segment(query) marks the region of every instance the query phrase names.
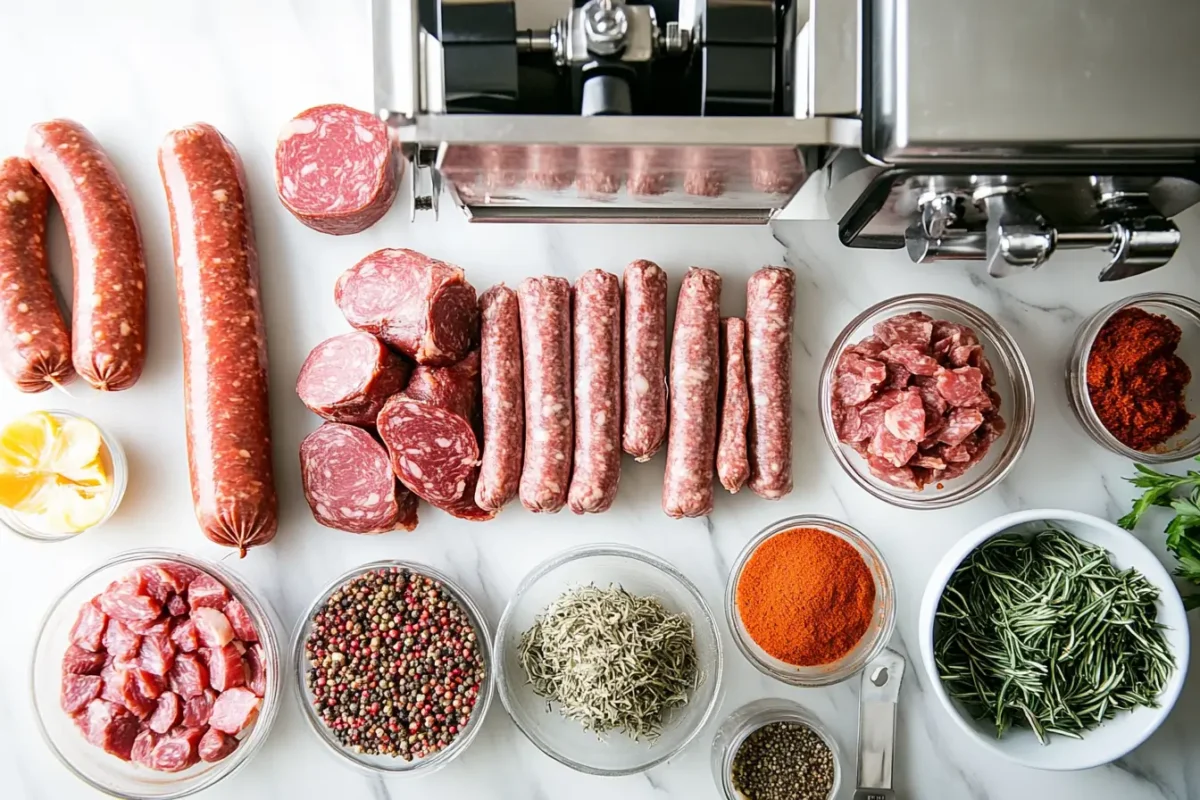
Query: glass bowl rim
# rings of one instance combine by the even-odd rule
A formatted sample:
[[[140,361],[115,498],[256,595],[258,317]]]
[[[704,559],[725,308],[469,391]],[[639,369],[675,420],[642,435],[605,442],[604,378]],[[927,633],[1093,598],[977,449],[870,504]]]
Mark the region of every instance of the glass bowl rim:
[[[724,650],[717,618],[694,583],[673,564],[644,549],[615,542],[604,542],[574,546],[561,551],[538,563],[521,581],[510,597],[497,628],[496,640],[498,672],[497,681],[501,702],[517,729],[540,751],[561,764],[584,774],[606,777],[617,777],[638,774],[658,766],[675,757],[694,741],[715,714],[723,696]],[[683,588],[703,612],[703,617],[713,641],[715,665],[708,678],[713,684],[712,695],[707,706],[688,734],[674,747],[666,750],[655,759],[632,768],[615,769],[599,768],[577,762],[556,751],[533,736],[512,710],[513,699],[507,689],[507,672],[500,646],[512,625],[517,605],[531,587],[551,572],[567,563],[597,556],[615,556],[640,562],[671,578]]]

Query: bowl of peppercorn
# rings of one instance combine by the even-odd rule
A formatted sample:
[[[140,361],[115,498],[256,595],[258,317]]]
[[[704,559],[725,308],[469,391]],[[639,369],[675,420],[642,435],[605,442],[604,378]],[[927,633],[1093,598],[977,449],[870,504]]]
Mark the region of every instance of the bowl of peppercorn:
[[[493,673],[491,648],[483,616],[467,592],[446,575],[426,565],[388,559],[360,566],[336,578],[316,598],[298,625],[293,644],[297,683],[306,721],[336,756],[355,768],[379,775],[428,774],[445,766],[467,748],[479,730],[492,696]]]
[[[1200,303],[1179,294],[1144,293],[1110,304],[1085,321],[1078,329],[1066,371],[1067,393],[1074,413],[1089,437],[1110,451],[1141,464],[1164,464],[1200,456],[1200,428],[1194,414],[1200,402],[1190,365],[1200,363]]]

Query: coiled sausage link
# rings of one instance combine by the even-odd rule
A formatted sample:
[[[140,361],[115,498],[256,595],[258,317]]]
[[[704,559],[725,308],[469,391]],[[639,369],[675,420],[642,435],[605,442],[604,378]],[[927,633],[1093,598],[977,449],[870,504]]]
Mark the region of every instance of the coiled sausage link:
[[[572,352],[570,316],[570,284],[562,277],[544,276],[525,279],[519,286],[525,392],[525,415],[526,427],[524,461],[519,493],[522,504],[531,511],[557,513],[566,503],[572,464],[573,430],[572,403]]]
[[[257,257],[244,172],[237,152],[219,131],[210,125],[198,123],[170,132],[159,149],[159,165],[170,213],[183,344],[187,441],[192,492],[196,515],[203,531],[213,542],[237,548],[244,555],[249,547],[270,542],[277,530],[277,500],[273,479],[268,401],[266,332],[261,308]]]
[[[0,161],[0,365],[22,392],[34,393],[68,382],[73,376],[70,355],[70,338],[56,299],[47,264],[45,238],[49,192],[44,182],[24,158],[11,157]]]
[[[49,186],[61,210],[70,241],[74,267],[74,297],[72,309],[72,355],[75,372],[98,390],[115,391],[130,388],[138,379],[145,363],[146,315],[146,270],[139,227],[129,195],[111,160],[86,128],[71,120],[59,119],[32,125],[26,140],[27,157]]]
[[[765,499],[780,499],[793,489],[791,452],[792,446],[791,391],[792,334],[795,299],[795,275],[789,268],[765,267],[752,274],[747,286],[747,370],[751,400],[751,410],[749,441],[750,471],[749,488]]]
[[[640,462],[648,461],[660,448],[666,437],[668,421],[668,408],[666,366],[666,329],[667,275],[658,265],[646,260],[635,260],[624,271],[624,305],[623,450]]]
[[[599,270],[590,270],[579,278],[573,290],[574,386],[575,442],[573,471],[567,501],[573,513],[602,513],[611,507],[619,486],[621,459],[621,424],[620,405],[621,383],[621,295],[619,281],[615,275]]]
[[[524,410],[519,304],[516,292],[500,283],[480,296],[482,403],[483,440],[480,472],[475,493],[475,502],[481,509],[497,511],[514,498],[518,492],[523,458]]]

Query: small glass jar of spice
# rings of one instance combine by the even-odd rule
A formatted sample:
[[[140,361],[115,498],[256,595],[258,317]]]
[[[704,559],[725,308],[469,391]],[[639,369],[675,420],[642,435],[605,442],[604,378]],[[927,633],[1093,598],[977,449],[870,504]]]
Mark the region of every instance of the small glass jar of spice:
[[[823,686],[847,679],[862,669],[886,644],[895,625],[895,598],[891,576],[880,552],[862,533],[839,521],[819,516],[799,516],[782,519],[759,532],[742,551],[732,569],[726,593],[726,618],[739,649],[762,673],[796,686]]]

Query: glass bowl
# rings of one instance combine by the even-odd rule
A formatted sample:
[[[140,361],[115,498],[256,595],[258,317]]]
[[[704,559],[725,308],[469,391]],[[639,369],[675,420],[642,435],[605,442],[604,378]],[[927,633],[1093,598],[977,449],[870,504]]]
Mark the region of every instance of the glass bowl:
[[[723,668],[722,646],[715,618],[695,586],[671,564],[647,552],[618,544],[594,544],[566,550],[539,565],[522,581],[506,608],[499,626],[496,642],[500,698],[516,725],[535,746],[560,763],[585,773],[607,777],[640,773],[673,758],[691,742],[717,708]],[[599,736],[560,714],[545,698],[535,695],[517,658],[520,638],[545,608],[567,591],[590,583],[603,588],[615,583],[634,594],[657,597],[669,611],[686,614],[692,621],[701,680],[686,705],[667,712],[660,737],[654,742],[634,741],[619,731]]]
[[[743,654],[762,673],[793,686],[818,687],[843,681],[857,673],[884,649],[895,627],[895,591],[890,571],[879,550],[859,531],[841,522],[821,516],[807,515],[782,519],[761,530],[743,549],[734,563],[727,585],[725,601],[727,621],[735,642]],[[751,638],[740,617],[737,607],[737,588],[746,564],[756,549],[770,537],[797,528],[814,528],[838,537],[852,546],[862,557],[873,577],[875,586],[875,600],[871,624],[857,645],[838,661],[815,666],[797,666],[778,659],[768,653]]]
[[[897,506],[916,510],[945,508],[973,499],[1001,481],[1015,464],[1025,448],[1032,430],[1034,417],[1034,388],[1028,365],[1012,336],[990,316],[974,305],[949,296],[930,294],[914,294],[895,297],[868,308],[849,323],[834,341],[822,369],[819,392],[820,417],[826,440],[838,462],[851,478],[875,497]],[[845,349],[870,335],[874,324],[890,317],[914,311],[922,311],[935,318],[969,326],[977,335],[995,374],[995,390],[1001,398],[1001,414],[1006,424],[1006,430],[991,447],[984,458],[959,477],[942,481],[919,492],[894,487],[873,476],[862,457],[850,446],[839,441],[832,414],[832,392],[836,363]]]
[[[487,626],[478,606],[462,586],[440,571],[421,563],[399,560],[380,560],[356,567],[335,578],[318,595],[301,618],[293,637],[292,654],[295,672],[294,678],[303,716],[314,733],[343,763],[364,773],[386,776],[406,775],[415,776],[432,774],[444,767],[464,752],[478,734],[491,702],[494,680],[494,661]],[[363,754],[343,745],[329,730],[314,709],[312,702],[313,697],[306,680],[308,661],[305,655],[305,645],[311,633],[311,623],[318,610],[336,590],[351,580],[371,571],[393,567],[400,568],[439,581],[460,604],[475,631],[486,674],[466,729],[460,732],[447,747],[428,756],[407,761],[400,757]]]
[[[1127,446],[1110,433],[1099,418],[1092,404],[1087,384],[1087,365],[1093,344],[1100,330],[1112,315],[1125,308],[1136,306],[1150,313],[1165,316],[1180,327],[1182,334],[1177,354],[1193,371],[1193,378],[1185,391],[1185,405],[1194,413],[1200,410],[1200,378],[1195,374],[1200,368],[1200,303],[1182,295],[1162,293],[1143,293],[1107,305],[1083,323],[1077,332],[1067,366],[1066,377],[1069,401],[1076,418],[1092,439],[1110,451],[1127,459],[1146,464],[1164,464],[1187,459],[1200,455],[1200,422],[1195,418],[1181,431],[1165,443],[1149,451],[1140,451]]]
[[[184,797],[208,788],[234,772],[251,759],[267,739],[277,714],[281,696],[280,645],[277,618],[268,604],[256,597],[238,576],[221,565],[170,550],[148,549],[125,552],[107,561],[75,581],[53,603],[40,628],[34,646],[31,676],[34,711],[40,732],[53,753],[73,774],[100,792],[135,800],[165,800]],[[236,751],[216,763],[202,762],[179,773],[155,772],[131,762],[124,762],[87,742],[69,716],[60,708],[61,660],[73,624],[81,606],[113,582],[141,565],[171,561],[198,569],[221,581],[247,610],[257,630],[266,661],[267,684],[257,720],[242,736]]]
[[[31,517],[0,505],[0,523],[14,532],[31,540],[42,542],[57,542],[71,539],[97,529],[110,519],[121,502],[126,489],[128,477],[128,466],[125,454],[119,442],[99,424],[89,418],[71,411],[60,409],[50,409],[45,412],[58,420],[81,419],[91,422],[99,430],[102,440],[101,457],[113,482],[107,510],[97,523],[80,532],[70,532],[46,530],[37,526]]]
[[[765,698],[750,702],[735,711],[721,723],[714,737],[710,759],[714,780],[721,795],[725,800],[745,800],[744,796],[734,788],[732,777],[733,762],[741,746],[752,733],[772,723],[785,722],[802,724],[812,729],[829,748],[833,755],[834,767],[833,785],[827,797],[832,798],[838,795],[843,773],[842,755],[835,739],[814,715],[802,706],[792,701],[779,698]]]

